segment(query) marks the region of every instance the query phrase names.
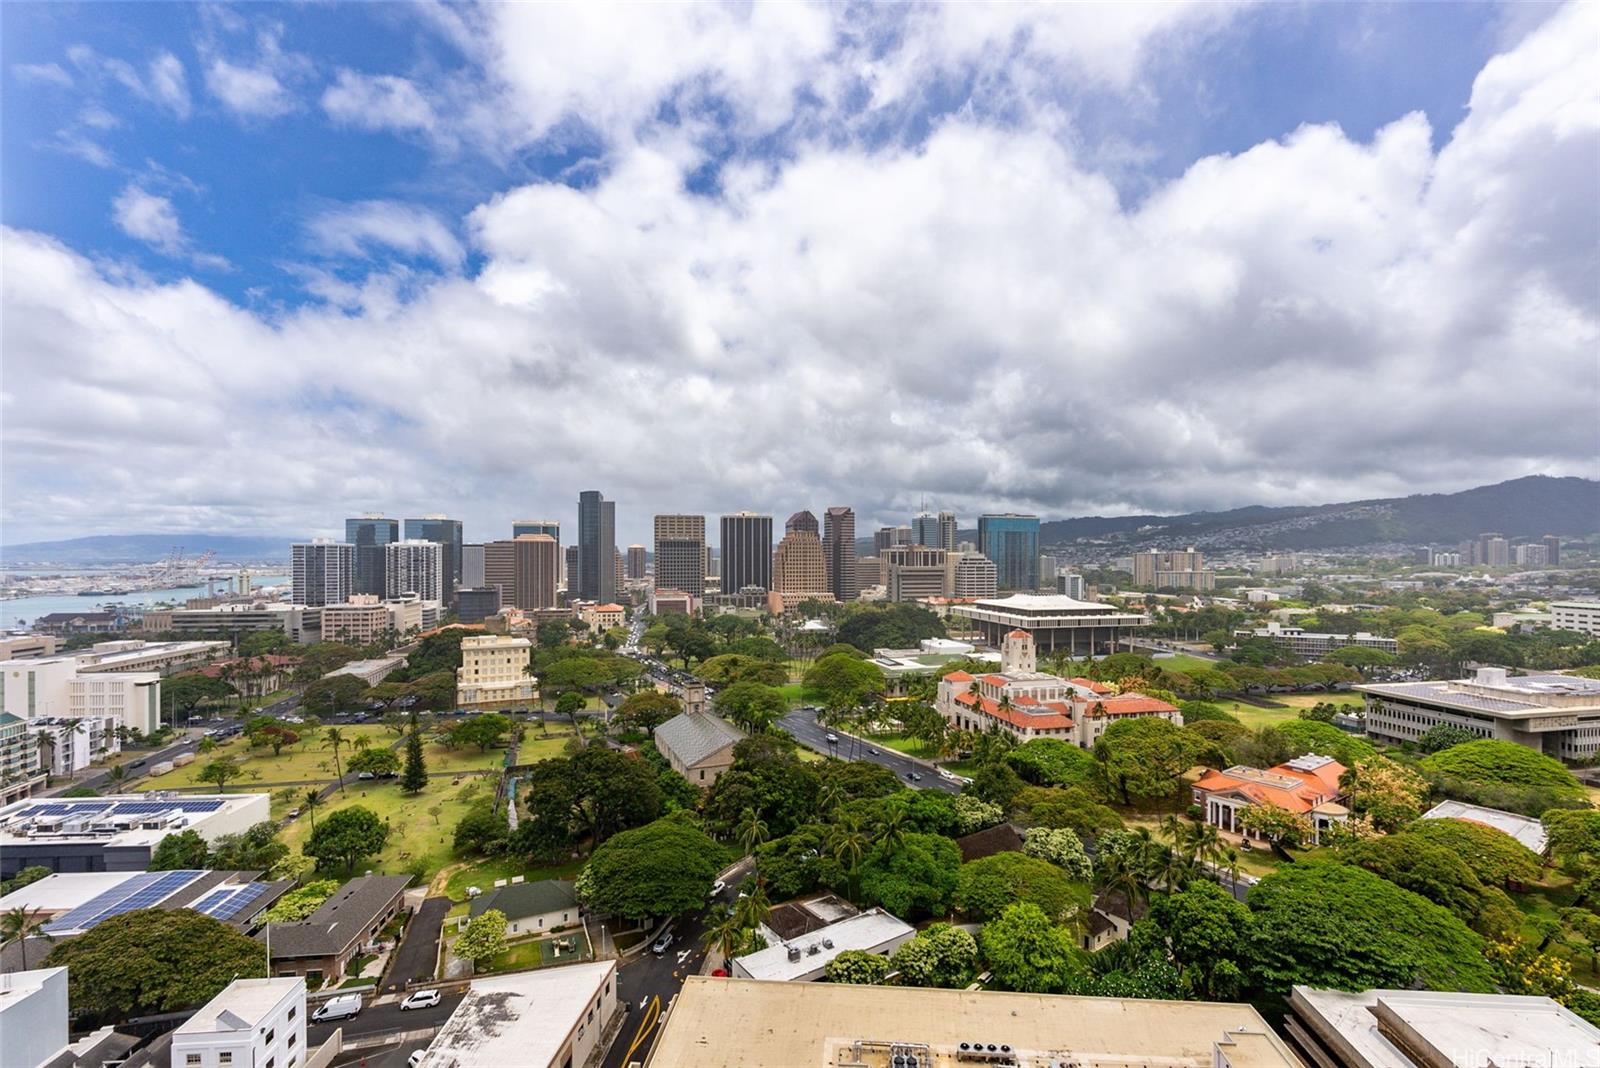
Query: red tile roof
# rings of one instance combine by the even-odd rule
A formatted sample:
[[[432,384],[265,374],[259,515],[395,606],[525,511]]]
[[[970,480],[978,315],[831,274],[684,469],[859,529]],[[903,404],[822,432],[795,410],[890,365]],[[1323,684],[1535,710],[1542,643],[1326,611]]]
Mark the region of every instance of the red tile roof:
[[[1177,711],[1176,707],[1164,701],[1138,694],[1130,694],[1097,700],[1090,707],[1087,713],[1090,717],[1129,715],[1143,715],[1157,713],[1171,713]]]
[[[947,681],[956,682],[969,682],[974,681],[974,676],[967,672],[960,670],[955,670],[942,677]]]
[[[1240,793],[1255,803],[1273,804],[1294,813],[1307,813],[1321,801],[1335,798],[1340,792],[1339,779],[1347,769],[1337,762],[1331,762],[1313,771],[1304,771],[1282,764],[1262,772],[1257,769],[1240,767],[1221,771],[1210,770],[1194,784],[1195,791]],[[1254,776],[1275,776],[1279,782],[1264,782]]]
[[[1098,694],[1104,695],[1112,693],[1113,689],[1109,684],[1088,679],[1084,677],[1075,677],[1067,681],[1077,685],[1089,689]]]

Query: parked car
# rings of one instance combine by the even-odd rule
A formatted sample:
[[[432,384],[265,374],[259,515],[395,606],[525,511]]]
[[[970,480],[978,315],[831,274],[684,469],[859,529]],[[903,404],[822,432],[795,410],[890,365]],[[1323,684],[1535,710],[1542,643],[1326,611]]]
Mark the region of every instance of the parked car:
[[[413,1051],[408,1058],[407,1063],[407,1068],[419,1068],[423,1061],[427,1051],[425,1046],[424,1048]]]
[[[362,998],[359,993],[335,996],[312,1013],[312,1020],[318,1022],[345,1019],[356,1016],[362,1010]]]
[[[376,778],[375,774],[369,771],[362,771],[358,773],[357,778],[361,780],[371,780]]]
[[[829,732],[826,736],[826,741],[832,744],[838,744],[839,738],[835,733]]]
[[[416,991],[401,1001],[399,1007],[401,1011],[437,1006],[441,1000],[441,995],[439,989],[426,989]]]
[[[666,951],[674,942],[674,936],[670,930],[663,933],[651,946],[651,950],[655,955],[659,956],[663,955]]]
[[[710,896],[713,898],[719,897],[727,888],[727,884],[722,880],[717,880],[713,885]]]

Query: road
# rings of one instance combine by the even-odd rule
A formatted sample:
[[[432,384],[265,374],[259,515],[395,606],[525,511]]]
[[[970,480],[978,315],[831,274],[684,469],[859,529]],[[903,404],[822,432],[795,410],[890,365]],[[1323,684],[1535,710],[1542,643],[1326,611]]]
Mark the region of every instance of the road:
[[[618,998],[626,1013],[622,1027],[603,1063],[603,1068],[620,1068],[628,1062],[630,1049],[635,1046],[631,1060],[643,1060],[657,1037],[659,1020],[681,988],[686,977],[700,972],[707,954],[700,941],[705,930],[706,910],[673,921],[674,942],[664,954],[658,957],[647,949],[636,959],[618,969]],[[738,887],[748,875],[748,865],[741,865],[728,879],[721,900],[732,903],[738,892]]]
[[[937,789],[953,794],[961,792],[961,784],[941,777],[932,765],[907,756],[894,750],[873,745],[867,740],[821,726],[817,723],[815,711],[802,707],[794,710],[780,720],[778,724],[796,738],[798,742],[817,752],[847,760],[865,760],[890,769],[908,786]],[[839,740],[831,744],[826,737],[832,732]],[[908,777],[913,774],[922,776],[919,781]]]
[[[307,1047],[314,1048],[325,1041],[335,1029],[343,1028],[345,1040],[431,1028],[441,1028],[463,999],[462,994],[447,994],[441,1000],[440,1004],[431,1008],[403,1011],[399,1009],[399,997],[393,997],[387,1001],[369,1005],[353,1018],[325,1023],[307,1022]]]

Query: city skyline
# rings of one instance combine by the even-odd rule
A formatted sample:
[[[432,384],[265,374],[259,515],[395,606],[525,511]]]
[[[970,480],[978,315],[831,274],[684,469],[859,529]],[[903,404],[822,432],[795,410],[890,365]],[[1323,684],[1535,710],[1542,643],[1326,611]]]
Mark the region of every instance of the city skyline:
[[[7,4],[4,42],[4,466],[8,541],[148,529],[319,534],[328,501],[345,511],[444,512],[478,530],[601,484],[629,515],[618,536],[643,542],[648,517],[694,503],[709,515],[846,501],[864,528],[929,507],[1067,517],[1350,500],[1461,488],[1531,473],[1595,475],[1595,202],[1594,5],[900,6],[862,14],[844,7],[659,7],[628,41],[570,7],[512,5],[406,10],[393,5],[110,5],[81,20],[52,5]],[[548,63],[549,55],[594,56],[605,68]],[[485,418],[487,399],[526,418]]]

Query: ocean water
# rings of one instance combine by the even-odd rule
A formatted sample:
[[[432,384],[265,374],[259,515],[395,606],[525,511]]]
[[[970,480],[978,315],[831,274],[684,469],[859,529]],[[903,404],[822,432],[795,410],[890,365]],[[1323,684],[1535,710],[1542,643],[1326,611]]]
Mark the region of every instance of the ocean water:
[[[201,585],[137,592],[108,597],[101,596],[53,595],[20,598],[0,601],[0,630],[24,630],[38,617],[58,612],[90,612],[104,610],[104,605],[113,603],[130,608],[146,608],[164,604],[181,608],[187,599],[207,595],[207,587]],[[288,576],[253,576],[252,587],[286,585],[289,581]],[[66,573],[53,570],[52,574]],[[108,577],[107,583],[116,581]]]

